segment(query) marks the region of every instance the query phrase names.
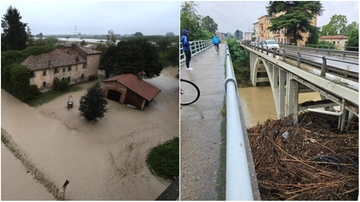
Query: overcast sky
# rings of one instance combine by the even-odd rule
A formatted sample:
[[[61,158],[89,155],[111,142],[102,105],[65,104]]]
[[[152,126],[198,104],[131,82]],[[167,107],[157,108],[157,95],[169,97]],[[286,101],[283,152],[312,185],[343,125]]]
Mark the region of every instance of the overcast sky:
[[[1,16],[3,17],[10,5],[18,10],[22,17],[21,21],[28,24],[33,35],[41,33],[45,35],[52,34],[74,34],[76,25],[76,32],[83,34],[107,34],[111,28],[115,34],[133,34],[139,31],[145,35],[164,35],[168,32],[172,32],[177,36],[179,33],[179,7],[180,3],[177,1],[109,1],[89,0],[83,1],[76,0],[72,1],[36,1],[30,0],[26,1],[8,0],[1,0]]]
[[[198,14],[204,17],[208,15],[218,24],[218,30],[221,32],[228,32],[233,33],[237,30],[247,32],[253,27],[253,23],[258,22],[258,18],[262,16],[267,14],[266,7],[269,1],[195,1],[198,6],[197,8]],[[348,24],[354,21],[359,22],[359,1],[321,1],[325,10],[322,15],[318,17],[317,27],[321,27],[329,23],[331,16],[341,14],[347,17]]]

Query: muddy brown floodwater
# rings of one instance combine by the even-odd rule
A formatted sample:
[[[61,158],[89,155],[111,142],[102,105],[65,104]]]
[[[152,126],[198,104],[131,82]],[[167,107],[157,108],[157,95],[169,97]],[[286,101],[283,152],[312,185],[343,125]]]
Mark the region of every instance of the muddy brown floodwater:
[[[178,81],[175,77],[178,72],[178,68],[169,67],[164,69],[160,76],[146,81],[161,89],[160,93],[144,111],[133,109],[113,101],[108,100],[108,110],[103,118],[95,122],[88,122],[83,117],[79,117],[79,99],[93,83],[81,84],[84,88],[79,91],[65,94],[51,101],[36,108],[24,104],[3,90],[1,92],[1,126],[24,154],[23,156],[28,163],[26,168],[2,144],[2,171],[1,194],[2,200],[44,200],[55,199],[46,188],[33,179],[32,172],[28,174],[29,167],[34,168],[46,178],[45,182],[50,181],[60,190],[66,179],[70,182],[67,186],[65,200],[154,200],[165,190],[169,183],[161,181],[151,174],[145,162],[147,154],[153,147],[179,136],[179,104]],[[74,107],[68,110],[66,105],[69,95],[73,95]]]
[[[254,126],[258,123],[262,123],[269,119],[277,119],[276,110],[271,88],[270,86],[266,86],[262,87],[258,87],[238,88],[239,95],[245,119],[246,127],[250,128]],[[315,101],[321,99],[319,93],[312,92],[310,93],[305,93],[299,94],[299,103],[311,100]]]

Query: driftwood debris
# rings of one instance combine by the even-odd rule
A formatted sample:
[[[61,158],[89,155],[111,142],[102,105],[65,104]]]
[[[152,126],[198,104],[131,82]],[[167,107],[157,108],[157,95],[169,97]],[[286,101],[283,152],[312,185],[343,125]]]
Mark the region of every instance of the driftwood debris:
[[[359,190],[358,161],[358,121],[355,122],[356,128],[352,127],[352,131],[341,132],[337,129],[338,117],[308,112],[301,115],[298,126],[292,126],[292,120],[291,116],[278,120],[268,120],[262,124],[258,124],[248,130],[249,139],[250,143],[261,196],[261,200],[357,200]]]

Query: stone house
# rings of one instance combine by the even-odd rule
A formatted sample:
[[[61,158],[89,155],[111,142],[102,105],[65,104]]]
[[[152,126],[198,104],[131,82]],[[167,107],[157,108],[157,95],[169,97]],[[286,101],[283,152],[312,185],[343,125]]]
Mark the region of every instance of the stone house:
[[[329,36],[331,35],[327,36],[323,36],[319,38],[319,41],[326,41],[334,44],[336,48],[336,49],[343,50],[344,50],[345,44],[347,40],[348,42],[349,37],[342,35]]]
[[[36,85],[41,92],[45,92],[53,88],[54,79],[57,78],[60,80],[68,79],[70,83],[68,84],[74,84],[79,82],[88,80],[90,76],[97,77],[98,70],[100,59],[101,52],[99,51],[83,47],[76,45],[61,45],[53,51],[37,55],[31,55],[24,60],[21,64],[27,66],[31,71],[30,85]]]

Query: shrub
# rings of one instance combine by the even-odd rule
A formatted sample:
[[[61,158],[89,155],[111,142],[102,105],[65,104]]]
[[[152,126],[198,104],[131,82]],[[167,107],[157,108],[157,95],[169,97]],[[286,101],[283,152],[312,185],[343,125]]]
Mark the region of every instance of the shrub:
[[[67,90],[69,87],[69,81],[66,79],[61,80],[61,81],[57,78],[55,78],[54,81],[54,90]]]
[[[97,80],[97,77],[93,75],[89,76],[89,80],[88,78],[89,81]]]

